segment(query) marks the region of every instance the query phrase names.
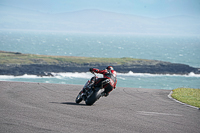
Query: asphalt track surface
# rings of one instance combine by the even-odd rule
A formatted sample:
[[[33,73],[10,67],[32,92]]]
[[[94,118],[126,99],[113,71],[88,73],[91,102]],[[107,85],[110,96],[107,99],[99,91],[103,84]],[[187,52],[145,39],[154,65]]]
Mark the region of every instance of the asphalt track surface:
[[[128,88],[119,87],[112,92],[108,97],[103,97],[92,106],[86,106],[84,102],[77,104],[75,103],[75,99],[82,86],[76,85],[67,85],[53,84],[35,83],[13,82],[8,82],[0,81],[0,133],[79,133],[145,133],[200,133],[200,110],[189,107],[176,102],[168,98],[169,90],[150,89]]]

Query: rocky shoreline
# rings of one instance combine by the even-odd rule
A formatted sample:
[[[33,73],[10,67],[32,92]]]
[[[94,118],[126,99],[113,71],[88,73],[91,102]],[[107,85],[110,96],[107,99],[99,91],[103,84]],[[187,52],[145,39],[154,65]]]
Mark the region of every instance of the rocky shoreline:
[[[159,61],[155,61],[158,63],[154,64],[155,62],[152,64],[137,63],[133,65],[134,64],[126,64],[122,65],[112,64],[98,64],[100,63],[92,64],[84,64],[68,63],[56,64],[52,65],[46,64],[37,64],[23,65],[11,64],[7,65],[1,64],[0,67],[0,75],[11,75],[18,76],[26,74],[30,75],[47,76],[54,76],[50,73],[53,72],[57,73],[60,72],[88,72],[89,68],[94,68],[105,69],[108,65],[112,65],[115,69],[117,72],[124,73],[131,71],[134,73],[142,73],[161,74],[178,74],[182,75],[184,74],[188,74],[192,72],[196,74],[200,74],[200,69],[191,67],[188,65],[173,63]]]
[[[12,52],[0,51],[0,75],[11,75],[18,76],[26,74],[30,75],[47,76],[54,76],[50,73],[55,72],[53,73],[66,72],[88,72],[89,68],[95,68],[104,69],[108,66],[113,66],[116,71],[122,73],[129,73],[127,72],[131,71],[134,73],[140,73],[161,74],[175,74],[186,75],[192,72],[196,74],[200,74],[200,68],[195,68],[188,65],[183,64],[166,62],[162,61],[154,60],[136,59],[130,58],[96,58],[78,57],[56,56],[33,55],[29,54],[24,54],[17,52]]]

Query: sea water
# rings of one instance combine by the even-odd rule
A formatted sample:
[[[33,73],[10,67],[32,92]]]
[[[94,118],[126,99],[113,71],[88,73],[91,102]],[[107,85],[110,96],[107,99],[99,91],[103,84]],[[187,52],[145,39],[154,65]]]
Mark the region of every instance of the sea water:
[[[71,33],[47,32],[28,32],[0,31],[0,50],[6,51],[10,51],[33,54],[50,55],[75,56],[117,58],[127,57],[145,59],[150,59],[157,60],[166,61],[174,63],[180,63],[190,65],[190,66],[200,68],[200,36],[184,36],[162,35],[132,35],[128,34],[124,35],[114,34],[93,34]],[[128,73],[118,73],[117,77],[118,81],[117,86],[120,87],[148,88],[157,89],[173,89],[179,87],[183,87],[200,88],[200,75],[198,74],[191,73],[188,75],[151,74],[145,73],[134,73],[130,72]],[[74,84],[83,85],[86,81],[92,77],[92,74],[88,72],[80,73],[75,73],[67,72],[65,73],[53,73],[55,77],[39,77],[34,75],[12,76],[4,75],[0,75],[0,81],[14,81],[37,82],[47,83],[70,84]],[[97,75],[100,77],[102,75]]]

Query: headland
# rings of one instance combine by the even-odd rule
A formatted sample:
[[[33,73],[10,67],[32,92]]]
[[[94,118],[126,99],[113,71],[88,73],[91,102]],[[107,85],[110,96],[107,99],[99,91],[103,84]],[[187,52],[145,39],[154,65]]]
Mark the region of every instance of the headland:
[[[0,51],[0,75],[12,75],[17,76],[26,74],[31,75],[48,76],[52,76],[51,72],[87,72],[91,68],[95,68],[104,69],[108,66],[113,66],[117,72],[124,73],[131,71],[134,73],[140,73],[163,74],[178,74],[182,75],[184,74],[188,74],[192,72],[196,74],[200,74],[200,68],[195,68],[185,64],[173,63],[163,61],[153,60],[142,59],[128,58],[127,57],[121,58],[101,58],[85,57],[63,56],[38,55],[30,54],[25,54],[17,52],[12,52]]]

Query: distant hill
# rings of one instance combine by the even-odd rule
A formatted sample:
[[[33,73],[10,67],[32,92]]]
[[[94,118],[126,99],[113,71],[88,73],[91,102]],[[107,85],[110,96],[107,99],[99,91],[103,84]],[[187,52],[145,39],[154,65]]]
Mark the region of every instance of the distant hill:
[[[84,10],[73,12],[52,14],[46,13],[42,13],[38,11],[17,8],[15,7],[7,7],[0,5],[0,29],[8,29],[31,30],[52,30],[56,31],[77,32],[85,32],[118,33],[124,33],[147,34],[200,34],[200,17],[190,16],[175,16],[163,18],[151,18],[139,16],[116,13],[98,10]]]

